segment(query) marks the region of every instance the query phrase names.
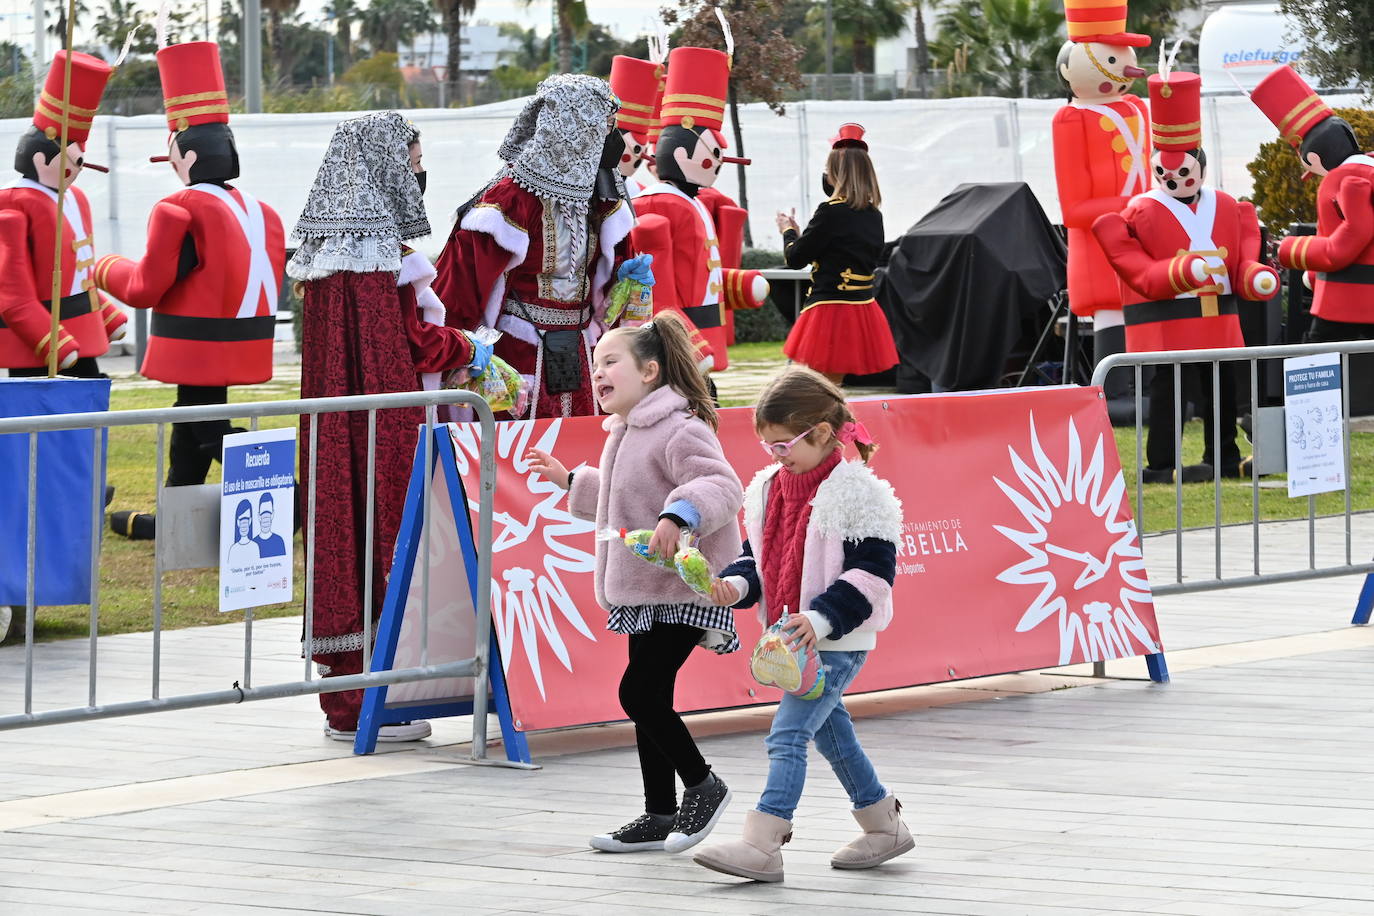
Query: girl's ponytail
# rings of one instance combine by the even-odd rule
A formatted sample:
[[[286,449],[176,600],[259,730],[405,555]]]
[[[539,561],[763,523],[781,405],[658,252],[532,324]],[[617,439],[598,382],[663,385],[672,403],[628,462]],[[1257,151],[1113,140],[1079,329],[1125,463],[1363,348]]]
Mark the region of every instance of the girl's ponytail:
[[[691,410],[714,430],[718,429],[718,415],[704,377],[697,367],[698,360],[695,347],[684,323],[673,314],[665,312],[655,316],[653,320],[636,329],[624,329],[631,337],[631,349],[640,365],[653,361],[659,362],[661,383],[671,387],[687,400]]]

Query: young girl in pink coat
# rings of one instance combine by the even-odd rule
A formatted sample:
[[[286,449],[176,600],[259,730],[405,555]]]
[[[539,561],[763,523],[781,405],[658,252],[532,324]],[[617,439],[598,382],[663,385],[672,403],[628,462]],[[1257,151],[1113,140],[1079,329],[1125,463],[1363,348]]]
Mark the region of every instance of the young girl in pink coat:
[[[884,787],[857,738],[842,698],[891,619],[896,547],[901,535],[902,507],[891,486],[866,466],[875,446],[864,427],[855,421],[840,389],[811,369],[792,369],[770,382],[755,408],[755,425],[763,446],[776,462],[756,474],[745,495],[746,544],[739,559],[721,572],[712,594],[722,606],[757,607],[764,626],[777,622],[787,608],[794,612],[783,625],[790,639],[817,651],[826,672],[823,693],[812,700],[784,693],[765,743],[769,758],[768,780],[756,808],[746,813],[742,839],[701,849],[693,859],[713,871],[773,883],[784,878],[781,846],[791,838],[792,820],[806,777],[808,744],[814,741],[846,791],[863,834],[832,855],[833,868],[867,869],[911,850],[916,844],[900,816],[901,805]],[[863,461],[843,460],[847,445],[854,445]]]
[[[693,531],[712,569],[720,569],[736,557],[741,547],[737,518],[744,497],[741,482],[723,455],[716,433],[717,417],[685,326],[662,314],[640,328],[611,330],[596,345],[591,379],[595,396],[608,417],[604,425],[609,434],[599,466],[571,471],[546,452],[531,448],[526,456],[531,468],[570,491],[570,511],[579,518],[595,519],[599,532],[653,528],[650,550],[657,556],[673,557],[683,530]],[[608,612],[608,629],[628,635],[629,660],[619,687],[620,704],[634,724],[645,793],[645,812],[617,830],[590,838],[591,847],[608,852],[652,850],[682,851],[700,842],[712,830],[732,796],[726,784],[712,772],[673,705],[676,674],[698,644],[719,653],[737,650],[732,611],[691,590],[676,573],[647,562],[620,545],[599,538],[595,581],[598,601]],[[677,804],[676,777],[684,786],[681,808]]]

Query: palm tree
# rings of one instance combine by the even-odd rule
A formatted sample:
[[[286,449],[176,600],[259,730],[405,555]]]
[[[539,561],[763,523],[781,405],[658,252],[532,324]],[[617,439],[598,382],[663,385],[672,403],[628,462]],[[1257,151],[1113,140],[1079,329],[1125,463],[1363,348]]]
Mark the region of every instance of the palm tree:
[[[1027,73],[1054,72],[1056,56],[1064,40],[1064,21],[1062,9],[1057,0],[964,0],[959,5],[942,14],[939,20],[939,38],[931,44],[932,56],[938,65],[949,66],[958,61],[959,67],[980,78],[979,91],[990,91],[996,94],[1015,95],[1024,93]]]
[[[433,29],[435,25],[432,9],[424,0],[370,0],[368,7],[363,13],[361,19],[361,33],[373,54],[380,52],[397,53],[401,43],[412,41],[416,35]]]
[[[50,4],[55,10],[56,19],[47,28],[47,32],[65,42],[67,26],[68,0],[50,0]],[[75,0],[75,20],[81,23],[89,12],[89,8],[85,0]]]
[[[911,0],[831,0],[832,16],[834,33],[850,41],[854,72],[872,72],[874,46],[878,40],[900,34],[905,25],[905,15],[911,4]],[[824,5],[817,5],[808,12],[807,21],[814,28],[823,28]]]
[[[557,72],[568,73],[572,71],[572,50],[575,38],[585,34],[590,23],[585,0],[550,0],[554,5],[554,11],[557,23]],[[527,6],[533,5],[537,0],[521,0],[522,5]]]
[[[446,74],[445,78],[447,98],[456,101],[459,97],[462,68],[461,38],[464,19],[474,12],[477,0],[433,0],[434,5],[440,15],[447,41]]]
[[[145,18],[144,12],[139,9],[137,0],[106,0],[106,5],[98,15],[92,32],[97,40],[106,46],[117,50],[121,48],[129,32],[142,23]],[[155,50],[155,40],[151,30],[144,29],[139,35],[131,49],[136,52],[145,53]]]
[[[335,43],[341,58],[339,70],[345,70],[352,62],[352,26],[359,13],[359,9],[355,0],[329,0],[324,8],[328,16],[334,19],[336,32]]]
[[[299,0],[261,0],[261,7],[266,16],[266,41],[268,52],[268,58],[272,64],[273,82],[279,85],[284,85],[289,76],[290,69],[282,36],[283,19],[296,11],[299,5]]]

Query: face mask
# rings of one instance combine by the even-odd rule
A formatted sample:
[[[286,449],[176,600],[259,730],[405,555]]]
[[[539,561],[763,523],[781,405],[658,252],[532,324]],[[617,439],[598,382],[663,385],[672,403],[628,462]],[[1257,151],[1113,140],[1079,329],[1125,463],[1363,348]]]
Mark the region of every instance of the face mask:
[[[610,169],[618,166],[625,151],[625,142],[623,134],[618,130],[613,129],[605,139],[598,167],[602,169]]]
[[[422,195],[425,193],[427,185],[427,172],[423,170],[414,173],[417,183],[418,184]]]
[[[834,192],[834,187],[828,177],[827,173],[823,172],[821,178],[821,184],[823,191],[827,198],[833,196]]]

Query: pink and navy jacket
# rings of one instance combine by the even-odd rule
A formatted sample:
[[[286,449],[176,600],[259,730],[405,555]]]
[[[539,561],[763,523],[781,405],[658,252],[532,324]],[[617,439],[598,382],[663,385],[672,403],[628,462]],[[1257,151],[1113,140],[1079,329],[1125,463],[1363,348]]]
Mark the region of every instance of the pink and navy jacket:
[[[895,577],[896,546],[901,536],[902,506],[890,484],[878,477],[861,461],[841,461],[820,485],[811,503],[812,509],[806,532],[800,600],[804,612],[815,628],[821,651],[867,651],[876,647],[876,634],[887,627],[893,615],[891,587]],[[743,609],[757,604],[760,623],[767,623],[758,561],[768,548],[768,538],[763,529],[767,496],[773,476],[781,471],[781,465],[773,464],[758,472],[744,494],[745,540],[742,556],[720,573],[722,579],[732,578],[744,598],[734,606]]]

